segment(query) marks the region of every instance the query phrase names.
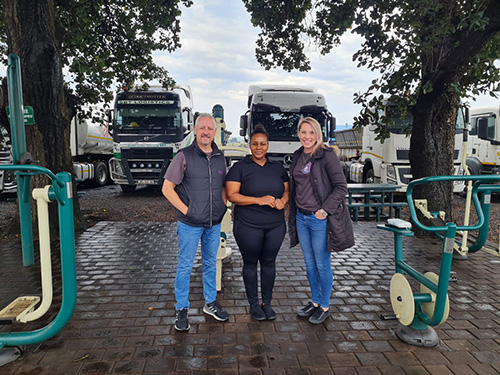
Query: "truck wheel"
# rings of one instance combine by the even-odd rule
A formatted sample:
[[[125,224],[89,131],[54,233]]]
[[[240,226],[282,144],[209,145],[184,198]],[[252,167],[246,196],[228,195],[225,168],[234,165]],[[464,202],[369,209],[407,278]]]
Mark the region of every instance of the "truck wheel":
[[[109,177],[109,172],[107,167],[105,163],[101,162],[97,162],[96,164],[95,162],[95,167],[94,182],[96,186],[104,186],[108,183]]]
[[[472,175],[480,175],[482,171],[482,165],[480,161],[478,159],[474,158],[467,158],[466,163],[466,165],[471,176]]]
[[[136,185],[120,185],[121,188],[124,193],[130,193],[135,191],[136,187]]]
[[[347,183],[351,183],[354,181],[351,181],[350,176],[350,170],[349,166],[344,163],[346,162],[341,162],[343,171],[344,173],[345,178]]]
[[[366,183],[373,183],[375,182],[374,173],[373,169],[369,169],[366,174]]]

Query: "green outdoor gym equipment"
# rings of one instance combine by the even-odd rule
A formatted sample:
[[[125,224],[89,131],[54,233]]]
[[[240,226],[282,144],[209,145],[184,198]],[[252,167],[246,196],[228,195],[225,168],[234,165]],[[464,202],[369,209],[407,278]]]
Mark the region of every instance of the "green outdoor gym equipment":
[[[18,200],[20,216],[21,240],[24,266],[32,266],[34,262],[30,199],[30,181],[32,176],[43,174],[51,178],[51,184],[41,189],[33,189],[33,196],[37,201],[38,210],[40,246],[40,260],[42,284],[42,296],[21,296],[0,311],[0,323],[30,322],[37,319],[47,312],[52,302],[52,288],[48,210],[48,203],[57,201],[58,206],[62,281],[62,303],[56,317],[45,327],[31,331],[24,329],[18,332],[0,333],[0,366],[16,359],[21,355],[20,346],[42,342],[54,336],[67,324],[73,313],[76,303],[76,272],[72,175],[66,171],[55,174],[46,168],[30,164],[30,156],[26,149],[26,141],[24,123],[19,56],[9,54],[8,81],[12,148],[14,165],[0,165],[0,170],[13,170],[17,178]]]
[[[395,314],[400,323],[396,331],[397,336],[403,341],[412,345],[421,346],[435,346],[438,342],[438,337],[432,326],[436,326],[446,321],[449,313],[449,306],[448,291],[454,246],[463,247],[456,235],[471,231],[479,230],[479,235],[476,242],[467,247],[469,252],[474,252],[482,249],[486,241],[489,224],[489,208],[491,193],[500,191],[500,176],[496,175],[482,176],[468,176],[433,176],[412,181],[408,186],[406,194],[411,218],[414,224],[422,230],[435,233],[443,241],[439,274],[428,272],[423,274],[405,262],[403,258],[403,236],[414,236],[413,231],[384,225],[377,225],[379,229],[387,230],[394,233],[395,262],[395,273],[391,280],[390,293],[391,303]],[[477,224],[461,226],[451,222],[436,226],[427,226],[421,223],[417,217],[413,195],[413,190],[416,185],[447,181],[473,181],[471,192],[471,199],[474,205],[478,219]],[[420,283],[420,293],[413,293],[406,276],[410,276]],[[432,213],[436,218],[439,213]]]

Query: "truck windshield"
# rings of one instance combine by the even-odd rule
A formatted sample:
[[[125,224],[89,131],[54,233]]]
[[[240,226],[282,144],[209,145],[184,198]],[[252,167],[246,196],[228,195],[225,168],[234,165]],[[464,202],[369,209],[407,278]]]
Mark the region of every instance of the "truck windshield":
[[[299,141],[297,134],[297,127],[299,120],[303,117],[313,117],[320,123],[322,130],[324,142],[327,142],[327,120],[324,113],[309,113],[287,112],[254,112],[252,115],[252,129],[259,123],[265,127],[269,137],[269,141]]]
[[[392,119],[392,123],[389,128],[390,132],[398,134],[406,133],[408,129],[412,128],[413,121],[413,117],[411,113],[403,114],[394,107],[388,106],[386,109],[388,117]],[[460,107],[457,112],[456,128],[457,132],[461,132],[465,127],[465,123],[463,111],[462,107]],[[379,112],[379,116],[381,116],[382,112]]]
[[[175,107],[158,106],[154,105],[123,105],[116,108],[116,122],[115,131],[127,134],[158,134],[175,135],[184,131],[182,128],[181,114],[179,108]]]

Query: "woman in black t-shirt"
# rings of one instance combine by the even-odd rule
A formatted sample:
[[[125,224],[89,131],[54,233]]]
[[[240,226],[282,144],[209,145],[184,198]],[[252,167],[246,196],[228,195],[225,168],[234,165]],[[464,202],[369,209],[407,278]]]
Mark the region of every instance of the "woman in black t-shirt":
[[[276,272],[275,265],[277,255],[285,235],[286,229],[283,209],[288,201],[289,191],[288,175],[281,163],[268,160],[266,155],[268,148],[268,136],[263,126],[257,126],[251,136],[250,141],[250,148],[252,155],[237,163],[229,170],[226,180],[226,189],[228,200],[235,204],[233,233],[243,258],[243,276],[247,298],[250,305],[250,314],[255,320],[275,319],[276,314],[271,306],[272,296]],[[262,304],[259,304],[257,267],[260,262]]]

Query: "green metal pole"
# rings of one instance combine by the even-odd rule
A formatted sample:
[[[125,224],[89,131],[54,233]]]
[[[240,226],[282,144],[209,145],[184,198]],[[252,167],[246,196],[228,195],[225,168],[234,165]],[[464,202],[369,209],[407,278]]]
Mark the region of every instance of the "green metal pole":
[[[481,205],[485,218],[485,222],[479,231],[477,238],[475,243],[468,248],[468,252],[472,253],[476,252],[481,249],[484,245],[486,243],[489,229],[490,206],[491,200],[491,191],[487,191],[482,194],[481,201]]]
[[[448,223],[447,225],[448,229],[443,244],[441,255],[441,261],[439,274],[438,287],[434,309],[434,312],[432,317],[427,316],[423,311],[417,314],[420,320],[421,320],[426,324],[433,326],[439,325],[444,316],[449,286],[449,278],[451,269],[453,254],[453,247],[457,226],[453,223]]]
[[[20,62],[18,55],[10,54],[8,58],[8,69],[7,73],[8,83],[8,92],[10,115],[12,149],[14,164],[20,164],[21,157],[26,151],[26,142],[23,111],[22,88]],[[30,200],[30,176],[26,175],[18,174],[16,178],[17,182],[17,188],[20,222],[23,262],[24,266],[30,266],[34,265],[34,255]]]

